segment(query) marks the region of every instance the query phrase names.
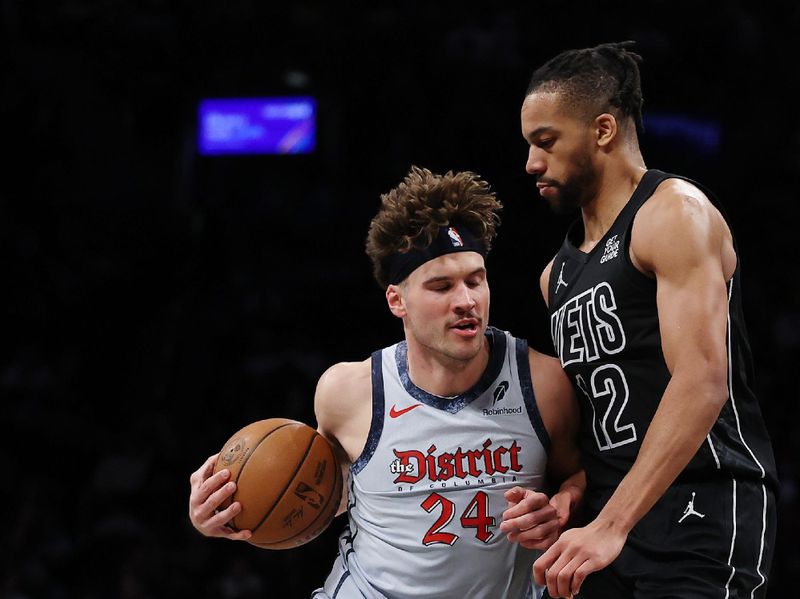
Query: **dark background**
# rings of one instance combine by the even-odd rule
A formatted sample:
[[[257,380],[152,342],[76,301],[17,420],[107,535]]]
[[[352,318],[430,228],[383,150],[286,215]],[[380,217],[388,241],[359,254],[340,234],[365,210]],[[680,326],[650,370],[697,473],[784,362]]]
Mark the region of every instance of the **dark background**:
[[[763,412],[774,442],[783,488],[770,596],[790,596],[800,570],[796,362],[800,353],[800,280],[794,253],[800,162],[797,104],[800,10],[795,2],[529,2],[478,8],[459,2],[341,3],[292,2],[289,7],[248,0],[207,3],[149,0],[0,0],[0,108],[4,154],[0,207],[3,329],[0,389],[4,457],[0,595],[7,598],[304,597],[324,580],[335,553],[336,524],[317,541],[293,551],[262,551],[249,545],[202,538],[187,521],[188,476],[241,425],[277,415],[314,423],[312,404],[316,379],[336,361],[360,359],[403,335],[372,278],[362,243],[381,194],[396,184],[413,163],[436,171],[474,169],[490,182],[505,206],[503,227],[490,260],[493,323],[551,352],[545,309],[537,291],[538,274],[558,247],[569,220],[551,215],[524,172],[527,147],[519,132],[519,107],[532,68],[563,49],[634,38],[642,55],[645,113],[672,113],[715,122],[722,132],[717,151],[705,151],[686,138],[649,133],[641,140],[648,165],[694,177],[712,187],[727,205],[740,247],[747,315]],[[311,156],[199,157],[195,149],[196,106],[199,98],[311,94],[319,101],[318,149]]]

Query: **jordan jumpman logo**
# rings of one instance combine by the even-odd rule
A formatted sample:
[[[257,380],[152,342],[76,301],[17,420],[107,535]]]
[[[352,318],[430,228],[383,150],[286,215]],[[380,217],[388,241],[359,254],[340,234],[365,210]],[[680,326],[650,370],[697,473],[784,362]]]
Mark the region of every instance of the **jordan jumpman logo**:
[[[692,492],[692,498],[688,503],[683,515],[678,522],[680,523],[686,518],[691,515],[697,516],[701,518],[705,518],[705,515],[698,512],[694,509],[695,492]]]
[[[557,282],[557,286],[554,294],[557,294],[561,285],[562,285],[566,287],[569,285],[564,281],[563,276],[563,271],[565,263],[562,262],[562,263],[559,275]]]

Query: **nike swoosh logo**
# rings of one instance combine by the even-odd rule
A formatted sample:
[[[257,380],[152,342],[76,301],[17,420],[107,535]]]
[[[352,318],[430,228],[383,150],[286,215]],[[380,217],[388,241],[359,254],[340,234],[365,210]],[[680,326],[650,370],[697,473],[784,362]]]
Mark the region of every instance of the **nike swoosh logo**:
[[[389,414],[391,418],[397,418],[402,415],[420,406],[422,404],[418,403],[409,406],[403,409],[397,410],[395,405],[392,406],[390,410],[390,414]]]

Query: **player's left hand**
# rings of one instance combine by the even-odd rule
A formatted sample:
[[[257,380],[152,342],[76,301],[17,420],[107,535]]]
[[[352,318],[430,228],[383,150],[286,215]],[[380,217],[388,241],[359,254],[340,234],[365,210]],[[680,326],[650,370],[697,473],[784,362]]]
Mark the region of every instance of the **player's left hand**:
[[[610,525],[596,519],[585,527],[567,530],[560,537],[534,564],[534,578],[539,585],[546,584],[551,598],[570,597],[578,594],[585,579],[590,573],[603,569],[614,561],[621,551],[628,536]]]
[[[560,529],[560,524],[558,511],[550,502],[546,494],[519,487],[514,487],[505,492],[504,496],[508,502],[508,507],[503,514],[503,521],[498,529],[507,534],[508,541],[516,542],[527,549],[546,549],[557,539]]]

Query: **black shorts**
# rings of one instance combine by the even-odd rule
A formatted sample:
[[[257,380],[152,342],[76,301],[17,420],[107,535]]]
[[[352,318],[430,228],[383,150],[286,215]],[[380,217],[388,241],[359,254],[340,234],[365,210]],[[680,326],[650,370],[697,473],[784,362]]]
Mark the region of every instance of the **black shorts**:
[[[764,598],[766,594],[775,541],[776,523],[776,506],[773,492],[761,482],[726,479],[693,483],[675,483],[631,532],[619,557],[604,570],[590,574],[582,586],[579,599],[707,599]]]

